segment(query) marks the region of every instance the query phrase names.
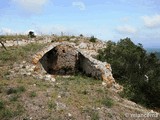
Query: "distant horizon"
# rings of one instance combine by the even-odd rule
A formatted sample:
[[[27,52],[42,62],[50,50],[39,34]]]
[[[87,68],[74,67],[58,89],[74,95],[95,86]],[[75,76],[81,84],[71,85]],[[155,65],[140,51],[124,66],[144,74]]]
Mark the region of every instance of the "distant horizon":
[[[149,52],[160,52],[160,48],[144,48]]]
[[[157,49],[155,50],[159,49],[160,52],[160,47],[158,46],[144,46],[143,43],[141,43],[140,44],[142,44],[143,48],[148,49]],[[12,36],[17,35],[28,35],[29,31],[24,34],[17,34],[19,33],[15,34],[17,33],[13,34],[0,34],[0,36],[3,35],[7,35],[5,36],[10,35],[14,35]],[[44,35],[49,35],[49,36],[54,34],[55,35],[61,36],[61,33],[57,34],[51,33],[53,34],[38,34],[34,33],[39,36]],[[78,36],[76,37],[80,36],[80,34],[78,35],[73,35],[75,34],[69,35],[70,34],[66,35],[64,32],[64,36]],[[120,38],[117,40],[112,40],[110,41],[117,42],[121,39],[125,39],[124,38]],[[106,41],[106,42],[110,40],[104,40],[97,37],[97,39],[101,40],[102,41]],[[132,42],[134,42],[134,44],[138,45],[139,43],[135,43],[136,42],[131,39],[133,38],[130,38]],[[82,34],[84,37],[92,37],[90,36],[86,36]],[[32,30],[33,32],[35,31],[33,30]],[[92,36],[96,37],[93,35],[92,35]],[[125,36],[125,38],[126,38],[126,37]],[[129,37],[128,36],[128,38],[129,38]]]
[[[117,41],[124,38],[129,37],[136,44],[141,43],[146,48],[150,47],[159,48],[160,46],[160,1],[158,0],[106,0],[100,0],[102,1],[96,0],[66,0],[68,1],[60,0],[1,0],[0,9],[0,34],[4,34],[25,33],[32,29],[36,33],[40,34],[42,33],[47,34],[64,32],[66,34],[73,35],[77,35],[82,34],[85,36],[91,36],[93,35],[98,38],[102,40],[110,40]]]

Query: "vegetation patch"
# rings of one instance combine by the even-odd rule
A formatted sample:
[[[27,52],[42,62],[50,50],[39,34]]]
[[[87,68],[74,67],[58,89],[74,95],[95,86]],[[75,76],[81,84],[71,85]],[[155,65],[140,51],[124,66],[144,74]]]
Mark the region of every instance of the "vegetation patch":
[[[135,112],[135,111],[119,105],[115,105],[115,101],[111,98],[116,94],[110,92],[106,87],[102,86],[102,81],[86,76],[81,73],[78,73],[73,76],[56,76],[56,81],[53,83],[49,81],[39,80],[29,76],[18,75],[8,80],[7,77],[10,73],[8,72],[12,67],[15,61],[20,62],[25,59],[25,61],[30,60],[30,56],[40,49],[46,45],[40,45],[36,43],[21,47],[8,47],[6,51],[0,48],[0,67],[4,71],[0,71],[0,80],[1,78],[0,87],[0,120],[25,119],[59,119],[63,120],[68,119],[82,119],[88,118],[92,120],[105,119],[113,119],[119,115],[119,110],[122,115],[124,111],[125,112]],[[150,63],[155,60],[150,57],[150,61],[145,55],[145,60],[140,62],[141,69],[139,69],[139,62],[131,63],[127,62],[127,60],[134,59],[132,62],[140,59],[144,55],[136,51],[128,52],[133,49],[137,49],[141,51],[141,48],[138,44],[138,47],[130,46],[130,42],[122,42],[111,45],[113,48],[108,52],[105,48],[99,57],[101,59],[108,62],[108,58],[112,64],[114,76],[120,83],[124,85],[125,92],[121,93],[122,96],[127,97],[132,100],[138,99],[137,96],[141,97],[142,103],[149,96],[154,96],[150,91],[155,94],[157,98],[153,97],[152,103],[156,101],[158,102],[159,90],[158,92],[159,81],[155,82],[155,79],[159,80],[160,79],[156,76],[160,73],[154,69],[159,69],[157,62],[153,68]],[[152,85],[145,84],[147,83],[140,82],[141,75],[145,75],[141,68],[146,72],[148,67],[149,73],[148,71],[146,75],[152,78],[153,81],[147,81]],[[114,57],[116,50],[120,56]],[[61,107],[63,110],[57,110],[56,107]],[[137,84],[130,84],[135,82],[140,85],[139,89]],[[135,75],[139,73],[140,79]],[[134,74],[134,79],[139,79],[134,81],[133,82],[133,75]],[[112,111],[116,110],[115,115],[112,112]],[[106,56],[111,54],[111,58]],[[135,68],[133,72],[131,68]],[[151,97],[150,100],[146,103],[150,103]],[[122,47],[120,49],[117,45]],[[145,94],[150,93],[148,96]],[[117,69],[119,71],[114,71]],[[106,109],[111,111],[106,111]],[[146,68],[145,65],[148,65]],[[130,54],[134,53],[134,55]],[[130,66],[133,64],[134,66]],[[126,83],[123,81],[127,81]],[[140,92],[136,91],[140,90]],[[153,104],[151,105],[157,106]],[[135,71],[140,70],[137,72]]]
[[[11,95],[13,96],[9,96],[11,97],[9,98],[11,102],[14,102],[18,100],[19,96],[20,95]]]
[[[35,91],[31,91],[29,94],[29,98],[30,96],[32,98],[37,96],[37,93]]]
[[[9,40],[7,41],[11,40],[24,39],[28,39],[28,36],[27,35],[23,35],[19,34],[20,35],[0,35],[0,40],[3,41],[1,40],[5,41],[3,40]]]
[[[56,105],[57,106],[55,102],[53,100],[49,100],[48,103],[48,107],[50,110],[55,109],[56,109]]]
[[[18,61],[22,60],[26,58],[30,55],[41,49],[45,46],[44,44],[32,43],[25,46],[13,47],[8,47],[7,51],[1,48],[0,49],[0,65],[2,61],[2,64],[10,63],[14,61]]]
[[[96,38],[93,36],[91,36],[89,40],[91,42],[95,43],[97,39],[98,38]]]
[[[101,101],[103,105],[105,105],[107,107],[111,108],[114,104],[114,102],[111,98],[107,97],[105,99],[104,97],[102,101]]]
[[[0,100],[0,110],[2,110],[3,109],[5,104],[4,105],[4,101]]]
[[[90,116],[91,120],[99,120],[100,118],[97,110],[92,109],[87,107],[87,108],[84,109],[80,112],[86,116]]]
[[[8,120],[9,119],[13,119],[11,118],[22,114],[25,110],[23,106],[19,103],[15,103],[13,104],[6,101],[2,101],[1,99],[0,104],[0,119],[3,120],[4,119]]]
[[[111,41],[108,41],[105,49],[99,51],[99,55],[97,57],[99,60],[107,62],[111,64],[112,68],[113,75],[114,77],[117,81],[118,82],[124,86],[124,91],[120,94],[122,95],[137,103],[139,103],[148,107],[156,108],[154,107],[160,108],[160,76],[159,78],[160,72],[160,64],[159,60],[154,53],[147,54],[146,50],[143,48],[142,44],[135,45],[130,39],[131,38],[124,38],[126,39],[122,39],[116,43]]]
[[[16,88],[12,87],[14,88],[10,88],[6,91],[7,95],[11,94],[15,94],[25,92],[26,90],[24,86],[20,86]]]

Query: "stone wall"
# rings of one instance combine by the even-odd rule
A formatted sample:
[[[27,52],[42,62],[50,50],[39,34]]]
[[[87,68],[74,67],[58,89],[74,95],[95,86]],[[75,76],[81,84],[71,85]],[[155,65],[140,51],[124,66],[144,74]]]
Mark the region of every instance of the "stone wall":
[[[88,58],[84,57],[85,56],[80,53],[79,54],[79,71],[83,72],[84,73],[88,76],[91,76],[97,79],[101,80],[102,78],[102,74],[100,70],[101,69],[97,69],[92,61],[91,62]]]
[[[38,40],[33,38],[34,39],[22,39],[18,40],[20,39],[14,40],[6,40],[4,43],[4,44],[6,47],[15,46],[24,46],[30,43],[47,43],[51,42],[51,38],[47,37],[49,38],[46,38]],[[1,48],[1,44],[0,46]]]
[[[53,74],[52,66],[55,66],[55,64],[57,60],[57,57],[59,56],[57,56],[55,48],[52,49],[46,53],[45,53],[43,57],[39,60],[41,64],[47,73],[52,74]]]
[[[36,65],[37,64],[40,62],[45,70],[50,74],[72,74],[76,72],[77,71],[85,73],[88,76],[90,76],[100,80],[103,80],[103,85],[106,85],[107,87],[117,91],[121,91],[124,89],[120,85],[116,83],[112,75],[112,70],[110,64],[106,63],[107,62],[102,62],[98,60],[93,58],[88,52],[86,49],[82,49],[77,47],[74,43],[66,42],[58,42],[52,44],[41,51],[34,55],[32,62]]]

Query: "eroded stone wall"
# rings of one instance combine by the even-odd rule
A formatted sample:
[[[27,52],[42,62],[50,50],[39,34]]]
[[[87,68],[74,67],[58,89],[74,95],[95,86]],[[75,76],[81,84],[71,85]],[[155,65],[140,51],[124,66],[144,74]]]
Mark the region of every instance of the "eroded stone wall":
[[[102,62],[98,60],[93,58],[88,52],[89,51],[79,48],[74,44],[67,42],[60,42],[62,43],[57,42],[47,47],[41,51],[39,52],[34,56],[32,61],[35,65],[40,62],[46,71],[50,74],[71,74],[76,72],[77,71],[85,73],[88,77],[89,76],[93,77],[97,79],[103,80],[103,85],[105,85],[108,87],[114,89],[112,90],[122,91],[123,89],[123,87],[116,83],[112,75],[112,70],[110,64],[106,63],[107,62]]]
[[[56,48],[54,48],[52,49],[45,54],[44,55],[40,60],[39,60],[46,72],[50,74],[53,74],[53,71],[52,68],[53,70],[52,66],[53,68],[56,64],[58,57],[59,56],[55,53],[58,52],[54,49]]]
[[[101,69],[98,69],[95,67],[93,62],[92,62],[87,58],[80,53],[79,54],[79,62],[78,60],[79,64],[78,63],[79,68],[78,66],[79,70],[80,71],[84,73],[88,76],[90,76],[100,80],[102,79],[102,74],[100,70]]]

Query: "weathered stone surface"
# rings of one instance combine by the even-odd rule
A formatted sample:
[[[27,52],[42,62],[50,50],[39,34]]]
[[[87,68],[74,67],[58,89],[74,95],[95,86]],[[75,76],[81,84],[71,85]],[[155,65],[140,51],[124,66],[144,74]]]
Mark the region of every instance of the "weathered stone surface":
[[[82,43],[84,42],[80,43],[78,47],[81,49],[88,49],[88,47],[87,43]]]
[[[48,73],[53,74],[71,74],[75,73],[76,69],[78,56],[77,57],[78,53],[75,49],[75,48],[72,47],[67,45],[59,45],[57,46],[45,54],[40,60],[41,63],[44,68]]]
[[[59,74],[66,75],[73,74],[78,71],[84,73],[88,76],[90,76],[103,81],[102,85],[107,87],[117,92],[123,90],[123,87],[116,83],[112,75],[112,70],[110,64],[106,63],[107,62],[102,62],[92,57],[92,51],[90,54],[90,50],[82,49],[75,45],[75,43],[65,42],[55,42],[45,48],[33,56],[32,62],[33,64],[24,61],[20,64],[15,63],[13,69],[10,70],[11,75],[8,77],[12,77],[11,78],[16,76],[16,74],[20,74],[24,76],[32,76],[37,79],[44,80],[48,80],[54,82],[55,82],[55,79],[53,75]]]
[[[10,75],[8,76],[11,80],[13,77],[16,77],[16,75],[21,75],[25,77],[26,76],[31,76],[37,79],[38,80],[45,80],[49,81],[54,82],[56,81],[53,75],[47,74],[46,71],[45,71],[40,63],[36,64],[36,66],[32,64],[25,61],[21,62],[23,63],[18,64],[16,63],[14,64],[12,69],[10,70],[9,71]]]
[[[81,53],[79,53],[79,70],[85,73],[86,75],[94,77],[98,79],[102,79],[101,75],[102,76],[101,70],[98,68],[97,70],[97,65],[96,67],[94,62],[89,60],[90,59],[86,57]]]
[[[45,70],[50,74],[69,74],[74,73],[77,71],[83,72],[84,73],[89,76],[91,76],[97,79],[103,80],[106,84],[106,86],[116,91],[116,92],[124,90],[123,89],[123,87],[117,84],[114,79],[112,75],[112,70],[110,64],[109,64],[105,62],[98,61],[98,60],[93,58],[84,47],[81,46],[80,48],[73,43],[65,42],[58,42],[52,44],[36,54],[33,58],[34,64],[37,64],[40,60],[40,62]],[[92,47],[97,45],[91,45]],[[102,84],[105,85],[104,83]]]

